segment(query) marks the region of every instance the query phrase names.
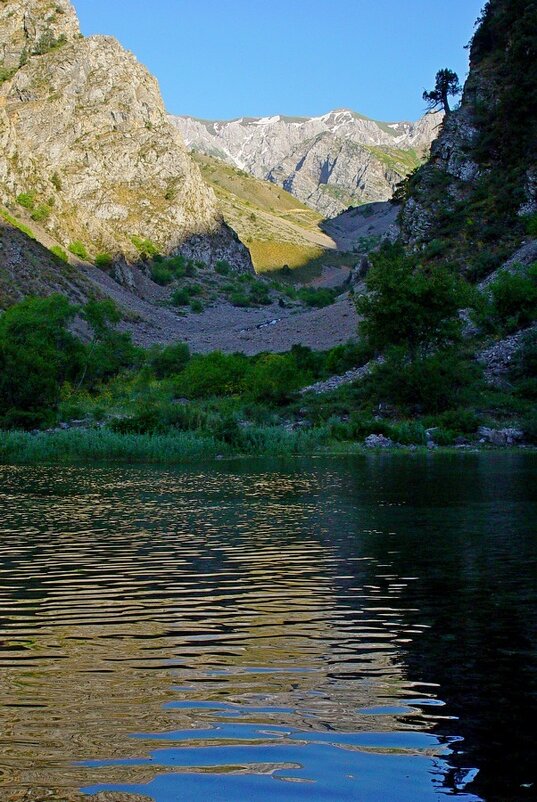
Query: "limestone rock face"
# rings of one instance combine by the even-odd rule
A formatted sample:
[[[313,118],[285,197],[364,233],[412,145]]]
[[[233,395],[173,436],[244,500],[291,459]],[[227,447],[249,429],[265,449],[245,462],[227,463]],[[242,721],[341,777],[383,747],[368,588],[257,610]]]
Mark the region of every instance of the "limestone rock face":
[[[69,0],[3,0],[0,4],[0,67],[7,70],[16,69],[32,55],[45,52],[57,45],[74,39],[80,35],[79,25],[75,10]]]
[[[352,204],[391,199],[396,184],[428,155],[431,143],[437,134],[442,118],[442,114],[429,114],[416,123],[380,123],[343,108],[318,117],[296,118],[279,116],[264,118],[244,118],[227,122],[210,122],[187,117],[171,117],[190,148],[221,159],[260,178],[267,179],[279,185],[326,216],[334,216]]]
[[[73,8],[66,1],[62,5],[30,0],[23,2],[8,2],[5,9],[13,6],[14,17],[23,21],[30,12],[35,24],[56,23],[58,13],[47,10],[50,4],[66,10],[58,16],[66,23],[64,43],[30,59],[0,86],[0,198],[7,204],[23,194],[45,228],[67,247],[73,240],[82,242],[91,256],[104,251],[133,260],[139,255],[132,239],[150,240],[165,254],[183,249],[191,238],[219,238],[221,252],[237,270],[252,270],[248,252],[223,224],[213,191],[203,183],[199,169],[192,161],[176,128],[168,122],[157,82],[142,65],[113,38],[99,35],[85,39],[69,33],[78,30]],[[45,13],[36,18],[35,8]],[[54,35],[60,28],[52,27]]]

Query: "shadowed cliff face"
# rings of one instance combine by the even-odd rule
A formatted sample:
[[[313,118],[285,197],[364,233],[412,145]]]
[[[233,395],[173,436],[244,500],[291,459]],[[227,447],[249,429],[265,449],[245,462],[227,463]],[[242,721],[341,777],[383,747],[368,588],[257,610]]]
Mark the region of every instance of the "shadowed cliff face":
[[[471,45],[470,72],[464,90],[461,105],[446,118],[438,139],[433,143],[430,160],[408,182],[406,200],[400,220],[404,238],[408,243],[418,244],[439,238],[456,246],[452,255],[464,271],[470,265],[470,275],[479,279],[496,267],[520,242],[524,235],[523,216],[537,213],[537,165],[535,145],[537,141],[537,3],[532,0],[491,0],[486,6]]]
[[[42,226],[64,245],[80,240],[91,255],[103,251],[133,259],[139,255],[132,238],[148,239],[165,254],[185,247],[191,257],[204,259],[225,258],[238,270],[252,270],[249,254],[222,221],[213,192],[204,184],[197,166],[191,161],[178,131],[168,122],[157,82],[140,63],[113,38],[100,36],[85,39],[79,35],[75,9],[66,0],[61,4],[30,0],[3,4],[1,15],[9,24],[2,31],[0,45],[6,67],[15,71],[0,87],[0,197],[7,205],[22,195]]]

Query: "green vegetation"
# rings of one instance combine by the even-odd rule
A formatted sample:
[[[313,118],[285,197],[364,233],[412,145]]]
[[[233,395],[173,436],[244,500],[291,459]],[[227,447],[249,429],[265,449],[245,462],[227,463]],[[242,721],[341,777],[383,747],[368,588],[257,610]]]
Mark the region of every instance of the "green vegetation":
[[[530,325],[537,320],[537,262],[525,269],[520,265],[514,272],[502,271],[490,286],[491,297],[479,311],[478,318],[482,325],[489,330],[502,334],[508,334]]]
[[[159,249],[151,240],[134,235],[131,237],[131,241],[138,252],[141,259],[148,260],[159,255]]]
[[[50,248],[50,251],[56,258],[65,263],[69,263],[69,259],[67,254],[64,249],[59,246],[54,246]]]
[[[0,209],[0,216],[8,223],[12,226],[16,228],[24,234],[31,239],[35,240],[35,235],[33,231],[27,226],[8,213],[5,209]]]
[[[0,85],[10,79],[15,74],[16,70],[17,69],[9,69],[4,67],[0,67]]]
[[[74,241],[69,244],[68,248],[69,252],[76,256],[85,261],[89,260],[89,255],[86,247],[83,242],[78,241]]]
[[[110,254],[105,252],[101,252],[96,255],[94,260],[95,266],[101,269],[105,270],[109,270],[113,265],[113,258]]]

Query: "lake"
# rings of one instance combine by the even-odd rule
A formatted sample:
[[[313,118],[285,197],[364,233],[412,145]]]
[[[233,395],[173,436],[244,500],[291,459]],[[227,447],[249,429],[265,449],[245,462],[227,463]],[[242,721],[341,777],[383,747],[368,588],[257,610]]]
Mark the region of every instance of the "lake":
[[[175,800],[308,800],[376,802],[436,802],[452,795],[462,802],[511,802],[537,799],[537,456],[523,453],[385,455],[289,460],[234,460],[180,468],[132,467],[0,467],[0,798],[2,802],[88,800]]]

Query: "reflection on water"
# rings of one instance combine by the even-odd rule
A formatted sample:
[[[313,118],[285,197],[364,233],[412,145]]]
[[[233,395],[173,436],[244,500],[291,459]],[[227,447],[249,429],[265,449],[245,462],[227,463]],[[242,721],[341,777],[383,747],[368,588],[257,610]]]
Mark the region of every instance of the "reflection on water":
[[[535,458],[530,455],[486,455],[451,458],[382,457],[278,463],[265,461],[222,463],[203,470],[0,468],[0,799],[5,800],[124,800],[362,800],[366,802],[431,802],[452,794],[464,802],[536,800],[534,725],[537,701],[535,577],[537,573]]]

